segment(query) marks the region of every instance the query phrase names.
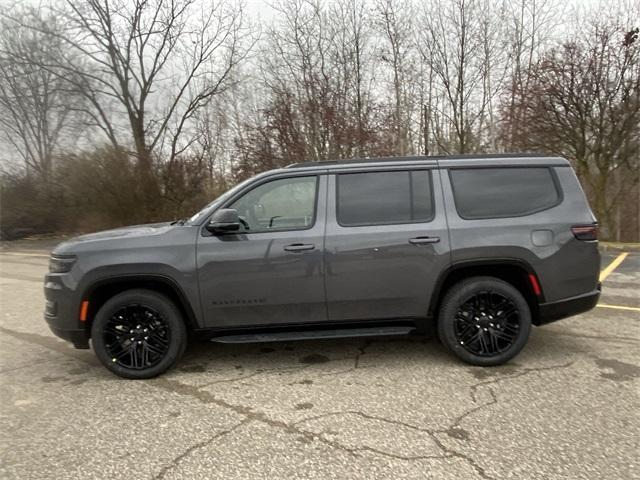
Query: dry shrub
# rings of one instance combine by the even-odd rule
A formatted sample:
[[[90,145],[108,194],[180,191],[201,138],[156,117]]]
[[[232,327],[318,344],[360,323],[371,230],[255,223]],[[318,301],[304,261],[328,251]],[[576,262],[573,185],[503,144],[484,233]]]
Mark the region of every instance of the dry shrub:
[[[190,216],[221,193],[224,186],[215,180],[209,175],[205,164],[200,157],[192,156],[183,156],[176,160],[159,166],[158,171],[161,178],[163,205],[163,218],[182,218]]]
[[[156,220],[150,217],[140,200],[140,183],[137,178],[134,160],[124,151],[111,148],[101,148],[94,151],[68,156],[60,160],[56,173],[56,178],[64,199],[63,216],[63,228],[69,231],[89,231]]]
[[[150,169],[143,172],[135,157],[122,150],[109,147],[104,147],[93,150],[64,156],[57,158],[53,181],[46,185],[35,176],[19,175],[6,175],[0,178],[2,190],[0,209],[2,238],[18,238],[28,235],[43,233],[66,233],[95,231],[127,225],[165,221],[190,216],[220,193],[223,185],[211,178],[200,157],[184,157],[169,163],[153,161]]]
[[[13,239],[35,234],[46,233],[59,230],[61,226],[59,210],[60,194],[56,189],[48,187],[35,176],[31,175],[15,175],[5,174],[0,177],[0,239]]]

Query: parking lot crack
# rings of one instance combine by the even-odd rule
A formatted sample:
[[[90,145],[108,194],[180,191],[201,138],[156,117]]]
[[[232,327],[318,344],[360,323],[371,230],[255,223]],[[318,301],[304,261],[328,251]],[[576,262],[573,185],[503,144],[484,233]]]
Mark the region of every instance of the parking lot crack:
[[[227,431],[220,432],[213,437],[192,446],[169,463],[155,478],[160,479],[192,452],[209,444],[222,436],[251,421],[256,421],[273,428],[278,428],[288,433],[300,436],[309,441],[318,441],[332,448],[340,450],[354,457],[360,457],[363,452],[368,452],[405,461],[413,461],[454,457],[465,459],[478,473],[481,477],[488,480],[492,479],[473,459],[453,450],[449,449],[437,438],[435,434],[427,429],[406,423],[379,417],[370,416],[371,418],[398,424],[409,428],[423,431],[429,434],[436,444],[443,451],[442,455],[406,456],[400,455],[366,446],[352,448],[310,431],[299,428],[294,424],[289,424],[283,421],[272,419],[265,414],[248,406],[233,404],[217,397],[198,387],[190,385],[164,377],[160,377],[144,383],[178,394],[189,396],[203,403],[216,405],[239,414],[243,420]],[[75,350],[71,349],[51,338],[36,334],[15,331],[4,327],[0,327],[0,332],[5,333],[21,340],[41,346],[78,359],[87,363],[93,363],[85,355],[79,356]],[[365,353],[367,348],[371,342],[366,342],[359,350],[358,358]],[[368,415],[361,412],[356,412],[362,416]]]
[[[492,386],[500,382],[509,381],[534,373],[545,372],[569,368],[574,365],[574,361],[568,363],[548,366],[525,368],[513,374],[479,382],[471,385],[471,397],[474,403],[477,402],[477,393],[480,388],[486,387],[491,399],[481,404],[477,405],[454,418],[453,422],[445,428],[433,431],[432,437],[440,449],[444,452],[456,457],[463,459],[469,463],[483,479],[490,479],[494,478],[487,474],[486,470],[470,456],[447,446],[438,438],[439,434],[445,434],[449,436],[452,431],[458,431],[463,421],[473,415],[481,411],[496,405],[499,401],[498,397]]]
[[[358,451],[366,451],[375,454],[380,455],[391,458],[404,461],[414,461],[425,460],[442,459],[449,458],[456,455],[445,453],[446,454],[428,455],[417,455],[413,456],[409,455],[401,455],[377,449],[367,446],[358,447],[353,450]]]
[[[506,375],[483,381],[471,385],[471,396],[473,401],[477,402],[477,393],[478,389],[487,386],[496,384],[505,381],[509,381],[534,373],[551,371],[569,368],[574,365],[575,361],[573,361],[563,364],[539,367],[531,367],[522,369],[519,371],[509,375]],[[478,410],[475,408],[462,416],[465,416]],[[485,405],[485,407],[493,404],[497,402],[497,399],[496,402],[491,402]]]
[[[482,478],[486,480],[495,480],[494,477],[490,476],[482,466],[480,465],[471,457],[446,446],[436,435],[445,430],[434,430],[395,419],[391,419],[381,416],[373,415],[354,410],[344,410],[346,411],[331,412],[306,418],[295,423],[297,425],[333,416],[344,415],[355,415],[366,419],[379,421],[392,424],[413,430],[423,432],[429,435],[437,447],[443,453],[435,455],[420,455],[412,456],[395,454],[390,452],[384,451],[367,446],[357,448],[358,451],[365,451],[405,461],[411,461],[431,459],[441,459],[455,457],[467,462],[477,473]],[[477,408],[486,407],[484,405]]]
[[[362,417],[396,424],[410,429],[422,431],[428,434],[443,453],[434,455],[402,455],[374,448],[369,446],[351,447],[327,438],[321,434],[300,428],[299,425],[311,419],[307,419],[290,424],[283,421],[272,419],[265,414],[250,407],[230,403],[194,386],[188,385],[175,380],[160,378],[150,382],[156,386],[178,394],[188,395],[204,403],[214,404],[232,411],[246,418],[243,422],[256,421],[271,427],[280,429],[288,433],[298,435],[309,441],[318,441],[330,447],[344,452],[355,457],[360,457],[365,452],[405,461],[416,461],[434,459],[441,459],[453,457],[461,458],[471,465],[483,479],[494,480],[473,459],[447,447],[436,437],[435,432],[425,428],[399,421],[376,416],[357,411],[334,412],[312,418],[321,418],[325,416],[353,413]],[[193,448],[197,449],[198,445]]]
[[[496,480],[496,478],[488,474],[485,468],[480,465],[477,461],[470,456],[448,447],[442,442],[434,435],[433,437],[436,444],[448,457],[452,457],[459,458],[464,461],[468,463],[476,472],[479,476],[485,480]]]
[[[264,369],[260,369],[248,374],[236,377],[230,378],[225,378],[212,381],[201,385],[200,388],[211,386],[216,384],[240,382],[240,381],[249,379],[263,374],[267,374],[277,372],[297,372],[309,368],[309,365],[303,366],[287,367]]]
[[[250,422],[252,419],[246,418],[229,429],[217,433],[217,434],[203,441],[195,443],[189,447],[183,452],[177,456],[164,466],[162,468],[158,474],[153,477],[153,480],[159,480],[164,478],[168,472],[175,468],[186,458],[192,454],[192,453],[209,445],[218,439],[233,432],[240,427]]]
[[[447,433],[447,432],[460,427],[460,424],[467,418],[473,415],[481,410],[486,409],[498,403],[498,399],[493,389],[489,386],[488,391],[491,398],[488,402],[480,404],[466,411],[460,415],[456,417],[451,425],[445,429],[437,431],[437,433]],[[472,391],[471,395],[474,402],[476,402],[476,395],[473,389],[474,387],[472,385]],[[486,383],[481,386],[486,386],[490,384]]]
[[[333,416],[348,415],[355,415],[366,419],[379,421],[404,427],[410,429],[423,432],[431,435],[433,432],[429,429],[393,419],[389,419],[385,417],[368,414],[357,410],[346,410],[344,411],[330,412],[309,417],[306,418],[294,423],[293,425],[298,425]]]
[[[327,439],[315,433],[298,428],[295,425],[271,418],[263,412],[257,411],[251,407],[237,404],[233,404],[195,386],[185,384],[176,380],[164,378],[160,378],[149,382],[149,384],[166,390],[178,394],[190,396],[203,403],[216,405],[234,412],[248,420],[257,421],[270,427],[280,429],[288,433],[304,437],[306,440],[311,441],[317,440],[329,446],[346,452],[354,456],[358,456],[356,449],[350,448],[337,442]]]
[[[354,362],[354,369],[357,369],[359,366],[360,359],[366,352],[366,351],[369,347],[373,343],[372,340],[366,340],[361,347],[358,348],[358,352],[355,357]]]

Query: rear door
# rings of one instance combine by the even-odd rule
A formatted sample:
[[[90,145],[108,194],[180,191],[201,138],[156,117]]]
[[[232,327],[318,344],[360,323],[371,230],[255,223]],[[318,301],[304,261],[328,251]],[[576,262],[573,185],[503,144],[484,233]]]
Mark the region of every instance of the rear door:
[[[346,169],[330,175],[327,206],[326,263],[326,283],[329,320],[393,319],[423,317],[427,315],[428,305],[438,274],[449,265],[449,243],[441,190],[435,164],[418,167],[371,168],[364,170]]]

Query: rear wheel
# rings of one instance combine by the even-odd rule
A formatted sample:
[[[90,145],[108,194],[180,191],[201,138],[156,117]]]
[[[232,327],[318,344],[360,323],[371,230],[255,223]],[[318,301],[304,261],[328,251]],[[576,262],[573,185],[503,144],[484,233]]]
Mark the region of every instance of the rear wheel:
[[[498,365],[506,362],[518,354],[527,342],[531,326],[531,313],[528,303],[519,291],[508,283],[493,277],[475,277],[463,281],[455,285],[447,292],[440,309],[438,323],[438,334],[443,344],[462,360],[473,365],[486,366]]]
[[[119,294],[108,300],[99,310],[92,325],[92,342],[95,353],[104,366],[112,372],[124,378],[137,379],[152,378],[164,372],[173,366],[183,354],[187,341],[187,333],[181,314],[173,303],[163,295],[147,290],[130,290]]]

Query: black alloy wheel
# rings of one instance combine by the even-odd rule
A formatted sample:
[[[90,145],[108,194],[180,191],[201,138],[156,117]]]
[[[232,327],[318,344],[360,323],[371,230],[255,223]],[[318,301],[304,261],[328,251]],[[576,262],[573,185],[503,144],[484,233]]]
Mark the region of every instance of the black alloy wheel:
[[[464,302],[457,311],[454,324],[456,340],[470,353],[480,356],[493,356],[505,351],[512,346],[518,337],[520,325],[520,315],[516,305],[512,300],[495,291],[487,290],[473,295]]]
[[[138,370],[152,367],[158,364],[168,352],[171,338],[171,331],[166,321],[158,311],[148,305],[132,304],[121,308],[111,316],[103,331],[103,335],[105,346],[113,362],[125,368]]]
[[[164,295],[154,291],[139,289],[135,289],[122,292],[107,300],[95,316],[91,329],[92,344],[97,357],[107,369],[119,376],[132,379],[143,379],[155,377],[175,365],[184,352],[187,342],[187,331],[182,315],[174,303]]]
[[[465,362],[480,366],[490,366],[503,364],[517,355],[527,342],[531,326],[531,311],[527,301],[519,290],[509,283],[494,277],[472,277],[453,285],[447,292],[441,304],[438,320],[438,335],[441,341],[448,349]]]

